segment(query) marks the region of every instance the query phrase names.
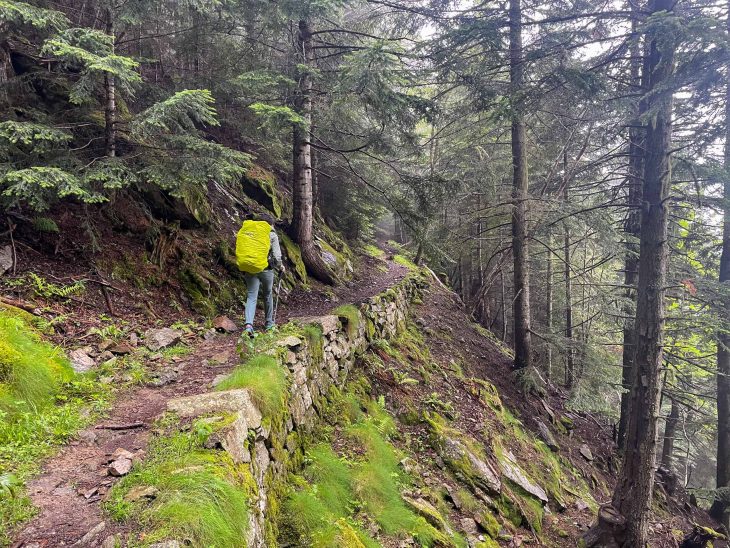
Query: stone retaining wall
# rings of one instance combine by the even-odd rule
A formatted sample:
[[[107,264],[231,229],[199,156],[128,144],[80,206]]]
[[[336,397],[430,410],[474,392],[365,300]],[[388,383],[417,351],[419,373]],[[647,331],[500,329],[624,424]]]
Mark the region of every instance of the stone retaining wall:
[[[358,355],[366,351],[373,340],[393,338],[404,328],[410,302],[419,294],[425,282],[419,275],[412,274],[385,292],[371,298],[357,309],[357,314],[351,309],[342,313],[317,317],[298,318],[291,321],[302,327],[315,324],[321,331],[321,337],[306,337],[303,330],[283,329],[297,334],[282,335],[266,352],[275,358],[288,371],[289,387],[283,412],[280,416],[264,417],[254,403],[247,389],[222,391],[171,400],[167,409],[184,419],[223,412],[233,416],[224,428],[214,433],[208,440],[209,445],[226,451],[235,462],[247,468],[251,478],[247,547],[276,546],[276,521],[280,497],[284,494],[287,474],[302,465],[304,437],[316,424],[319,416],[326,410],[328,392],[334,387],[341,388],[345,383]]]

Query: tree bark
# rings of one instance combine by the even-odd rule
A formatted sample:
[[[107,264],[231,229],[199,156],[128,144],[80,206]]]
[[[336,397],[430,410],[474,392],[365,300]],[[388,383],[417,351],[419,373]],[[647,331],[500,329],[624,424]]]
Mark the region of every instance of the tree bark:
[[[636,115],[629,130],[628,195],[628,211],[624,229],[626,235],[624,275],[625,297],[627,304],[624,310],[626,316],[630,317],[635,314],[636,284],[638,273],[638,247],[636,243],[639,237],[641,217],[640,211],[642,188],[642,170],[643,129],[640,124],[640,116],[643,111],[643,101],[636,107]],[[625,320],[623,331],[622,386],[624,390],[621,396],[620,415],[617,441],[620,450],[623,451],[627,424],[629,415],[629,394],[634,373],[634,356],[636,343],[633,318]],[[634,89],[641,89],[641,48],[638,40],[631,43],[631,81]],[[638,22],[635,17],[632,23],[632,28],[636,33]],[[637,11],[636,3],[630,3],[631,9]]]
[[[314,277],[327,284],[334,284],[336,280],[334,275],[326,265],[314,243],[313,225],[312,157],[309,131],[312,125],[312,80],[310,72],[306,69],[298,74],[298,88],[294,106],[303,120],[303,124],[294,125],[293,136],[293,221],[292,226],[294,238],[301,248],[303,262]],[[312,31],[308,21],[300,20],[297,41],[297,60],[303,65],[310,68],[313,64]]]
[[[526,132],[520,96],[524,85],[524,70],[522,46],[522,23],[521,0],[510,0],[509,8],[510,72],[512,111],[511,144],[513,168],[513,189],[512,196],[514,203],[512,215],[512,242],[514,266],[514,297],[513,304],[515,369],[530,367],[532,358],[530,322],[529,277],[529,254],[526,223],[528,192],[528,180],[526,150]]]
[[[552,334],[553,324],[553,285],[552,281],[553,273],[552,244],[552,237],[550,233],[547,236],[547,254],[546,277],[546,330],[549,336]],[[552,379],[552,343],[548,341],[546,344],[546,352],[545,375],[548,382]]]
[[[676,432],[679,420],[679,405],[673,397],[671,400],[671,411],[665,422],[665,426],[663,444],[661,459],[661,464],[670,471],[672,470],[672,464],[674,448],[674,441],[676,437]]]
[[[730,320],[730,68],[729,66],[726,85],[724,169],[723,208],[724,213],[723,226],[723,239],[719,278],[723,292],[722,297],[721,325],[722,329],[718,335],[717,346],[717,413],[718,417],[717,428],[717,454],[716,487],[730,487],[730,335],[728,328]],[[713,517],[727,526],[730,525],[730,516],[727,505],[718,499],[712,505],[710,512]],[[727,30],[730,35],[730,13],[727,20]]]
[[[105,102],[105,152],[108,157],[116,157],[116,124],[117,114],[115,77],[107,72],[104,78]],[[114,37],[114,24],[112,11],[109,7],[106,11],[106,34],[110,35]],[[112,52],[114,47],[112,44]]]
[[[571,256],[571,249],[570,231],[567,223],[564,223],[564,258],[565,313],[565,337],[566,341],[565,362],[565,385],[569,390],[573,388],[575,376],[574,365],[573,322],[572,299]],[[566,180],[564,184],[563,200],[566,204],[568,200],[568,185]],[[567,151],[564,151],[564,171],[567,175]]]
[[[637,287],[635,371],[630,397],[630,414],[627,426],[625,446],[621,468],[610,507],[625,518],[625,526],[613,534],[616,543],[627,548],[646,546],[656,461],[658,420],[662,382],[661,370],[663,358],[662,348],[664,332],[664,298],[668,249],[667,236],[671,171],[670,157],[672,129],[672,90],[665,85],[673,72],[675,43],[658,29],[648,30],[648,55],[644,67],[644,79],[648,93],[647,108],[655,115],[647,128],[645,144],[643,198],[641,218],[639,270]],[[650,0],[649,13],[673,12],[674,0]]]

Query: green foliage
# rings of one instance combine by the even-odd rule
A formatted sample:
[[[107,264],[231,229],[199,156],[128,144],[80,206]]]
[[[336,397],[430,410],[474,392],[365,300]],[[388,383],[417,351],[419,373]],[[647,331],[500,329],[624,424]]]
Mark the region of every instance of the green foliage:
[[[240,388],[248,389],[254,402],[265,417],[272,417],[277,416],[283,411],[286,401],[288,386],[288,381],[285,369],[271,356],[261,354],[255,356],[244,364],[238,367],[215,388],[219,390],[226,390]]]
[[[212,126],[218,126],[219,124],[214,106],[214,98],[209,90],[201,89],[179,91],[167,99],[152,106],[140,114],[131,125],[131,132],[141,141],[151,141],[166,134],[185,134],[197,131],[196,124],[204,124]]]
[[[44,278],[33,272],[28,272],[27,277],[27,281],[34,294],[40,297],[51,299],[52,298],[58,298],[62,299],[84,291],[85,287],[84,283],[79,281],[64,285],[60,285],[48,281]]]
[[[33,227],[36,231],[44,233],[59,233],[60,231],[59,227],[53,219],[49,217],[43,217],[37,216],[33,218]]]
[[[25,203],[38,212],[48,209],[54,200],[73,197],[88,203],[99,203],[105,199],[100,195],[91,193],[79,183],[79,179],[74,175],[57,167],[36,166],[28,168],[8,171],[0,176],[0,185],[3,189],[2,194],[10,206]]]
[[[368,535],[359,522],[358,516],[362,514],[375,521],[387,537],[398,538],[411,537],[421,546],[455,546],[462,542],[457,538],[450,538],[433,527],[406,505],[401,496],[401,490],[409,485],[409,479],[398,465],[402,457],[387,439],[395,433],[394,421],[378,401],[346,393],[344,400],[356,399],[356,413],[339,413],[337,419],[355,421],[345,428],[345,446],[353,445],[360,448],[355,456],[340,456],[328,444],[320,443],[307,453],[307,465],[303,473],[305,480],[286,502],[284,515],[286,519],[284,530],[294,537],[287,540],[299,544],[321,547],[361,546],[345,542],[344,530],[365,546],[380,546],[379,542]],[[364,414],[359,407],[363,407],[367,410]]]
[[[149,449],[147,459],[113,488],[106,506],[114,519],[121,521],[136,520],[143,525],[145,543],[182,538],[197,546],[238,547],[246,536],[248,525],[248,500],[243,472],[231,460],[227,454],[203,449],[203,443],[211,431],[210,426],[199,422],[192,425],[189,431],[155,439]],[[150,487],[154,495],[150,498],[143,498],[133,501],[127,496],[134,487]]]
[[[65,15],[59,11],[41,8],[28,3],[11,0],[0,0],[0,22],[16,25],[22,25],[34,27],[40,29],[60,29],[66,26],[69,22]]]
[[[32,122],[23,122],[8,120],[0,123],[0,157],[6,160],[10,158],[13,151],[29,153],[36,155],[44,154],[60,145],[65,145],[73,138],[68,132],[44,125]]]
[[[301,115],[289,107],[285,106],[277,106],[260,103],[255,103],[249,106],[249,107],[257,116],[261,121],[260,128],[273,129],[279,129],[285,127],[290,127],[293,125],[297,125],[303,128],[305,127],[304,120]]]
[[[91,421],[109,404],[109,388],[90,377],[75,375],[62,351],[44,341],[33,326],[30,315],[4,307],[0,313],[0,544],[7,542],[11,530],[18,524],[32,515],[32,507],[22,488],[26,479],[37,471],[40,461],[58,445],[63,443]]]
[[[74,104],[81,104],[91,101],[94,97],[96,88],[101,82],[100,77],[106,75],[114,77],[118,86],[127,93],[131,92],[132,88],[141,82],[141,77],[136,71],[139,63],[129,57],[114,54],[114,37],[99,30],[84,28],[69,28],[46,41],[40,53],[56,57],[69,66],[80,67],[81,71],[71,90],[69,97],[70,102]]]

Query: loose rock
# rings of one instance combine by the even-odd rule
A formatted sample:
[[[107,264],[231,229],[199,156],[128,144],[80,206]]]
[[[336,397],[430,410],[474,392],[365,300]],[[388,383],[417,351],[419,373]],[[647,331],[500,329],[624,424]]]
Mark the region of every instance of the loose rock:
[[[228,316],[217,316],[213,321],[213,325],[216,330],[220,332],[232,333],[238,331],[238,327],[236,323],[231,320]]]
[[[182,332],[178,330],[166,327],[157,329],[156,328],[150,329],[145,332],[145,344],[150,350],[155,351],[177,344],[182,339]]]
[[[590,449],[586,444],[582,444],[579,449],[580,454],[588,461],[590,462],[594,460],[594,458]]]
[[[92,358],[82,349],[77,349],[69,352],[69,357],[72,367],[76,373],[82,373],[90,371],[96,364],[93,358]]]

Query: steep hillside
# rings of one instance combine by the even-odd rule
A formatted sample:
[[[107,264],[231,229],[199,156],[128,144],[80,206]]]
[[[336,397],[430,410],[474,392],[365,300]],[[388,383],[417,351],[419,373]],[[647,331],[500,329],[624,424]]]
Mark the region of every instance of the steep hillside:
[[[152,545],[157,542],[221,546],[258,545],[248,518],[263,499],[261,532],[269,545],[337,547],[386,546],[573,546],[595,518],[598,505],[608,498],[615,464],[611,438],[594,417],[564,410],[561,395],[553,391],[546,399],[523,393],[510,370],[510,351],[465,315],[458,298],[430,275],[408,265],[419,288],[402,316],[394,315],[394,330],[371,326],[354,307],[339,307],[333,316],[297,320],[320,322],[319,331],[300,331],[299,322],[285,327],[280,334],[239,348],[246,363],[230,371],[240,361],[233,353],[235,338],[220,336],[198,344],[190,339],[191,354],[175,361],[186,377],[157,391],[150,387],[128,392],[126,400],[113,408],[112,418],[87,431],[47,467],[30,489],[43,512],[20,536],[21,544],[51,546],[83,540],[82,545]],[[313,396],[316,412],[307,419],[286,419],[298,376],[268,356],[293,359],[275,349],[297,348],[307,340],[305,353],[313,363],[326,354],[339,361],[332,353],[341,336],[347,341],[369,340],[367,349],[335,384]],[[676,546],[696,522],[708,522],[703,513],[659,488],[652,527],[652,546]],[[248,462],[261,462],[257,447],[254,461],[245,457],[258,435],[236,434],[236,418],[224,407],[192,402],[220,402],[242,388],[251,394],[265,437],[266,471],[289,470],[284,482],[256,467],[247,473]],[[121,483],[106,474],[128,451],[131,466]],[[219,397],[197,400],[179,396],[202,394],[215,374]],[[370,271],[382,272],[405,267],[371,257]],[[286,441],[279,446],[273,433],[280,428]],[[141,398],[150,403],[140,409],[133,404]],[[379,292],[377,281],[360,280]],[[339,329],[326,319],[340,317]],[[268,487],[264,498],[256,485]],[[172,404],[171,397],[191,404]],[[335,328],[343,335],[325,335]]]

